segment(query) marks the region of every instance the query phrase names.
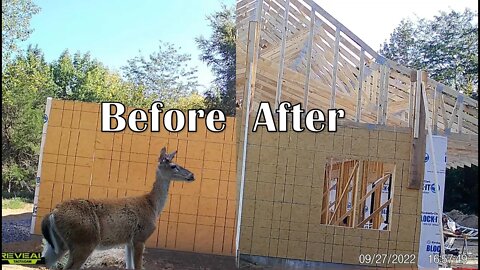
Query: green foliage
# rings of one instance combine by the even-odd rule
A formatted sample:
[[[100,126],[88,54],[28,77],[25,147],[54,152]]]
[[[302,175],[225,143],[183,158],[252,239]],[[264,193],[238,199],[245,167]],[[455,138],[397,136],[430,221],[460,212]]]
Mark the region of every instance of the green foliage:
[[[128,106],[143,107],[149,106],[152,100],[145,97],[143,88],[136,87],[131,83],[127,82],[117,74],[110,71],[99,62],[92,59],[89,54],[76,53],[73,57],[66,50],[57,60],[50,64],[46,63],[42,53],[38,48],[29,47],[25,55],[19,53],[11,63],[7,64],[2,75],[2,176],[2,187],[10,192],[25,190],[33,191],[38,161],[38,154],[43,124],[43,116],[47,97],[75,100],[89,102],[118,101]]]
[[[74,54],[73,59],[68,51],[64,51],[61,55],[58,60],[51,64],[52,68],[53,77],[56,87],[54,96],[57,98],[89,102],[118,101],[129,106],[137,106],[141,107],[151,103],[152,100],[145,98],[143,87],[135,87],[134,85],[123,80],[119,74],[112,72],[97,60],[91,58],[90,53],[82,54],[78,52]]]
[[[136,87],[144,89],[144,95],[149,98],[162,101],[167,104],[177,101],[178,98],[188,96],[191,94],[196,93],[198,84],[196,74],[196,69],[188,68],[188,63],[191,59],[189,55],[185,54],[180,54],[176,48],[172,44],[160,42],[158,51],[151,54],[146,58],[142,55],[136,57],[127,61],[129,63],[122,68],[125,78]]]
[[[2,209],[21,209],[25,207],[27,203],[31,203],[31,201],[27,199],[19,197],[14,197],[16,198],[7,199],[3,199],[2,197]]]
[[[186,111],[190,109],[206,109],[207,107],[206,101],[204,97],[198,94],[192,94],[189,96],[185,97],[181,97],[176,101],[171,104],[166,109],[171,108],[180,109],[178,110]]]
[[[450,86],[458,91],[462,90],[473,98],[477,99],[478,70],[478,14],[467,9],[462,12],[452,11],[448,12],[441,12],[431,20],[424,19],[410,20],[403,20],[390,36],[389,40],[384,43],[380,53],[391,59],[411,68],[427,70],[432,78],[438,81]],[[473,213],[478,214],[478,167],[474,166],[473,168],[460,168],[447,170],[445,194],[444,211],[456,209],[466,213]]]
[[[30,21],[33,15],[39,13],[39,7],[34,4],[32,0],[3,0],[2,3],[2,70],[14,52],[18,51],[18,42],[26,40],[32,31],[30,28]]]
[[[36,153],[38,153],[42,127],[42,119],[46,98],[52,95],[55,85],[52,79],[50,68],[45,61],[41,52],[36,48],[31,47],[27,50],[26,55],[18,55],[14,62],[7,64],[2,75],[2,187],[9,190],[27,188],[33,184],[38,160]]]
[[[222,4],[222,9],[208,16],[207,18],[212,29],[212,35],[208,38],[201,36],[196,39],[197,45],[202,52],[201,59],[210,66],[216,77],[213,88],[206,92],[206,97],[209,108],[221,109],[228,115],[235,115],[235,101],[236,95],[235,91],[236,65],[236,44],[235,11],[234,7],[228,7]]]
[[[34,189],[36,168],[43,121],[46,97],[52,97],[62,99],[90,102],[117,101],[129,106],[144,108],[148,107],[160,95],[152,94],[153,88],[162,85],[166,107],[187,110],[193,108],[201,109],[206,107],[206,102],[204,97],[194,93],[196,82],[187,77],[191,72],[184,72],[183,67],[188,59],[186,55],[175,55],[176,51],[171,46],[165,51],[153,54],[148,68],[133,69],[134,65],[140,64],[138,59],[130,61],[129,72],[136,73],[138,77],[130,77],[133,81],[126,80],[117,73],[111,71],[98,61],[91,58],[90,53],[82,54],[77,52],[72,57],[68,51],[64,51],[57,60],[49,64],[45,62],[42,52],[38,48],[30,47],[25,54],[20,53],[7,65],[2,75],[2,151],[2,187],[11,192]],[[155,77],[158,84],[142,84]],[[144,71],[148,76],[143,78],[139,74]],[[186,82],[179,78],[186,78]]]
[[[474,214],[478,216],[478,166],[471,165],[472,167],[449,169],[447,171],[445,183],[444,204],[444,213],[455,209],[467,214]]]
[[[478,69],[478,13],[467,9],[462,12],[451,11],[449,12],[441,12],[431,20],[424,19],[410,20],[403,20],[390,36],[390,39],[383,44],[380,53],[387,57],[411,68],[427,70],[431,78],[450,86],[458,91],[461,90],[477,99]]]

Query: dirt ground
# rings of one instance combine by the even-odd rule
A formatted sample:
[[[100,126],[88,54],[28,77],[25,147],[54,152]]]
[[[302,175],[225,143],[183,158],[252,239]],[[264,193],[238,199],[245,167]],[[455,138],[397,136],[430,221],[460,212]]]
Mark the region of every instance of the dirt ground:
[[[234,257],[210,255],[157,249],[146,249],[144,256],[144,269],[173,270],[181,269],[190,270],[214,270],[219,269],[223,270],[236,269]],[[83,268],[87,269],[124,269],[125,265],[124,260],[124,249],[111,249],[102,251],[95,251],[87,261]],[[33,235],[26,241],[21,241],[4,243],[2,238],[2,252],[42,252],[42,237],[37,235]],[[2,209],[2,223],[14,221],[24,221],[31,218],[32,205],[31,204],[21,209],[12,210],[10,209]],[[2,265],[2,269],[46,269],[46,266],[18,266]],[[267,268],[243,263],[239,269],[265,269]],[[478,242],[468,248],[478,255]],[[460,240],[458,248],[461,249],[461,245]],[[267,269],[281,269],[277,267]]]
[[[188,269],[214,270],[219,269],[220,270],[236,269],[234,257],[210,255],[157,249],[146,249],[144,257],[144,269],[172,270],[181,269],[190,270]],[[93,254],[83,267],[90,269],[121,269],[125,267],[124,262],[124,250],[116,250],[98,251]],[[8,251],[11,252],[42,252],[42,236],[32,235],[29,241],[2,243],[2,252]],[[22,209],[10,210],[12,209],[2,209],[2,222],[6,221],[21,220],[31,217],[32,205],[28,205]],[[2,265],[2,269],[46,269],[46,266],[20,266]],[[253,266],[245,265],[240,269],[259,269]]]

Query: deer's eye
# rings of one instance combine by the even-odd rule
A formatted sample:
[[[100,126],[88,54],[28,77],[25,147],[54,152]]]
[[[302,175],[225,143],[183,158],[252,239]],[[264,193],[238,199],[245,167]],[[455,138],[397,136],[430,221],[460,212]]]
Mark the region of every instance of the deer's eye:
[[[176,169],[177,167],[177,165],[173,164],[171,164],[170,167],[172,169]]]

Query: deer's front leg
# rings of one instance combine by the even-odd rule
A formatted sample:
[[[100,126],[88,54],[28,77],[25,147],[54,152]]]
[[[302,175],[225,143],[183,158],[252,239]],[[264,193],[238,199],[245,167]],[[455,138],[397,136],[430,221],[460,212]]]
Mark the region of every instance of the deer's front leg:
[[[126,252],[125,255],[126,269],[134,269],[134,261],[133,257],[134,249],[131,243],[127,243],[125,249]]]
[[[135,269],[142,269],[143,259],[143,254],[145,245],[144,242],[135,242],[134,245],[134,265]]]

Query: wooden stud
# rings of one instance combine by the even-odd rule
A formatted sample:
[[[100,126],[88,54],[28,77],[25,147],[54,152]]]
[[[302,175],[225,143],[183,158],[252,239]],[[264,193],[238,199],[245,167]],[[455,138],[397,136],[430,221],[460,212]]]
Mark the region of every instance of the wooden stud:
[[[331,218],[329,222],[329,224],[332,224],[332,222],[339,208],[340,205],[341,204],[339,203],[344,201],[345,194],[347,194],[347,190],[350,191],[350,184],[352,181],[353,177],[355,174],[356,170],[358,167],[358,162],[355,162],[355,164],[353,168],[353,170],[349,176],[345,186],[343,187],[342,185],[343,190],[340,196],[337,201],[337,203],[334,209],[334,211]],[[333,223],[335,224],[339,221],[337,220],[336,219]],[[343,211],[343,205],[341,208],[342,208]]]
[[[242,115],[245,119],[243,124],[239,124],[239,127],[245,126],[243,130],[243,144],[237,144],[239,153],[242,153],[242,167],[240,167],[240,187],[237,215],[236,234],[235,238],[236,248],[236,262],[238,267],[239,261],[240,227],[242,215],[243,194],[245,178],[245,170],[247,153],[248,131],[249,118],[253,97],[255,87],[257,63],[259,46],[259,27],[258,22],[252,20],[249,24],[249,40],[247,50],[247,60],[246,81],[243,99],[246,101],[245,106],[242,106]]]
[[[384,83],[383,99],[382,114],[382,124],[386,126],[388,114],[388,98],[389,86],[390,68],[387,66],[385,66]]]
[[[439,93],[438,88],[439,86],[437,85],[434,90],[433,94],[432,111],[432,120],[433,130],[433,134],[437,134],[438,132],[438,115],[439,99],[441,95],[441,93]]]
[[[463,124],[463,117],[464,113],[463,109],[464,105],[463,103],[464,102],[460,103],[460,105],[458,113],[458,120],[457,133],[462,134]]]
[[[383,124],[382,121],[383,112],[384,104],[383,100],[384,98],[385,84],[385,80],[386,66],[381,64],[380,68],[379,91],[377,102],[377,124]]]
[[[282,29],[281,45],[280,56],[280,61],[278,74],[277,81],[277,87],[275,103],[275,108],[278,108],[278,106],[282,97],[282,90],[283,74],[285,58],[286,35],[287,33],[288,21],[290,5],[290,0],[286,0],[284,18]]]
[[[418,70],[416,74],[416,79],[415,96],[415,102],[414,127],[414,138],[419,138],[420,127],[419,126],[421,121],[420,120],[420,115],[421,99],[421,75],[422,71]]]
[[[359,202],[363,203],[366,199],[369,196],[378,189],[379,189],[379,186],[382,186],[388,179],[387,175],[385,175],[376,180],[374,182],[376,186],[364,195],[363,195],[359,201]]]
[[[355,122],[360,122],[361,118],[361,112],[362,92],[363,84],[364,80],[363,75],[364,77],[365,53],[362,47],[361,51],[360,58],[359,70],[360,69],[359,73],[358,82],[357,103],[356,112]]]
[[[362,209],[360,206],[361,204],[358,199],[362,196],[362,192],[363,174],[365,167],[365,162],[361,160],[359,162],[355,183],[354,186],[354,192],[352,198],[353,205],[352,206],[353,211],[353,215],[351,219],[352,221],[352,226],[355,227],[357,223],[357,221],[359,214],[358,212]]]
[[[409,180],[407,188],[414,189],[419,189],[423,186],[424,176],[424,172],[425,162],[424,162],[426,146],[426,132],[425,128],[426,122],[426,115],[425,111],[426,109],[423,102],[422,91],[424,91],[422,88],[423,84],[421,82],[421,74],[417,72],[417,78],[420,82],[420,85],[417,80],[417,84],[419,87],[416,92],[416,99],[418,96],[418,108],[416,108],[416,113],[415,120],[419,123],[415,125],[415,129],[417,133],[417,137],[414,137],[413,142],[411,153],[411,167]]]
[[[351,210],[353,209],[351,209],[347,211],[343,214],[337,219],[332,223],[329,223],[332,225],[339,226],[342,221],[347,217],[351,215],[353,211]],[[352,225],[350,224],[351,218],[348,223],[349,228]]]
[[[335,108],[336,89],[336,85],[338,66],[339,49],[340,35],[340,28],[337,28],[335,34],[334,56],[333,62],[332,81],[331,89],[330,106],[331,109]]]
[[[378,191],[374,193],[374,204],[372,209],[377,209],[380,205],[381,195],[384,184],[385,183],[381,184],[375,184],[380,186]],[[384,171],[383,168],[383,163],[379,162],[376,162],[376,166],[377,168],[376,173],[377,177],[382,177]],[[372,228],[374,229],[378,229],[380,224],[380,215],[376,215],[373,219]],[[387,180],[391,179],[390,178],[390,174],[387,174],[383,177],[387,177]]]
[[[440,97],[440,104],[441,114],[443,122],[444,130],[444,134],[447,130],[448,122],[448,120],[444,103],[444,97],[442,94]]]
[[[390,205],[392,198],[390,198],[383,204],[378,208],[370,215],[360,222],[357,226],[357,227],[361,227],[365,225],[368,221],[375,217],[379,216],[379,215],[383,209]]]
[[[306,74],[305,82],[304,89],[305,87],[304,96],[304,103],[303,103],[305,111],[309,110],[308,109],[308,104],[309,88],[310,80],[312,53],[313,41],[315,30],[315,11],[312,7],[310,18],[310,22],[309,31],[307,55]]]
[[[259,26],[261,29],[262,21],[261,19],[263,7],[263,0],[257,0],[256,12],[255,21],[257,21],[259,24]]]

